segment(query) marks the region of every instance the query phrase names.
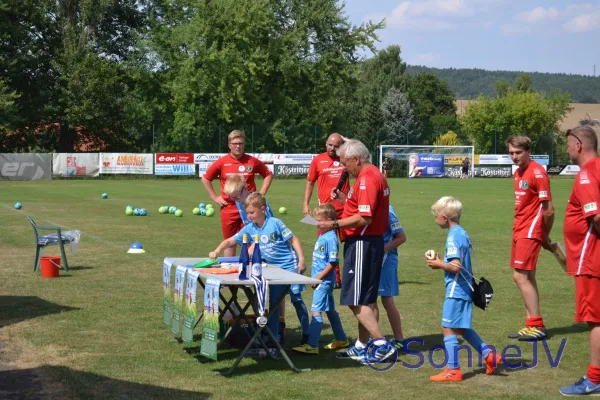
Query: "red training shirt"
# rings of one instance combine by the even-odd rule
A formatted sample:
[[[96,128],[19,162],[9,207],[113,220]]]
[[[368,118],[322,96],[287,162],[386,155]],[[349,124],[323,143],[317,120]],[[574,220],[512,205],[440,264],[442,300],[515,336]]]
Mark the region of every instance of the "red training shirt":
[[[548,175],[542,166],[536,162],[532,160],[523,171],[520,167],[514,172],[515,207],[513,233],[513,240],[526,238],[531,239],[543,240],[547,234],[543,221],[543,215],[542,202],[551,200],[551,195]]]
[[[235,203],[223,193],[223,187],[228,176],[234,174],[241,174],[246,180],[247,189],[251,192],[256,192],[256,185],[254,179],[255,174],[260,174],[263,178],[272,175],[271,171],[267,167],[263,162],[252,156],[244,153],[240,159],[234,158],[231,154],[227,154],[214,162],[206,171],[202,177],[212,181],[220,176],[221,196],[231,204]]]
[[[342,216],[342,219],[358,214],[362,216],[372,217],[371,223],[362,227],[341,229],[341,237],[346,238],[352,236],[374,236],[383,235],[388,227],[389,209],[389,200],[390,190],[386,179],[376,166],[371,165],[360,172],[352,188],[349,192]]]
[[[331,191],[337,186],[341,175],[345,168],[340,162],[339,156],[331,157],[326,151],[314,157],[311,162],[307,178],[308,181],[313,182],[318,181],[317,193],[319,204],[332,203],[337,211],[344,209],[344,203],[337,200],[331,200]],[[347,180],[341,189],[343,193],[347,194],[350,189],[349,180]]]
[[[580,275],[588,275],[600,278],[600,234],[594,229],[592,219],[595,215],[600,214],[600,158],[595,158],[584,165],[576,177],[570,197],[568,202],[564,220],[564,236],[566,248],[567,271],[570,276]]]

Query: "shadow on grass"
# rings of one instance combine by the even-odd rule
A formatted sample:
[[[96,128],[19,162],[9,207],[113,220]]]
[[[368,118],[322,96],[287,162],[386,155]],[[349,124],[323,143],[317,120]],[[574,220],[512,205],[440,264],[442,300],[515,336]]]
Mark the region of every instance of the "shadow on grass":
[[[69,271],[73,271],[86,270],[94,269],[94,267],[88,266],[69,266]]]
[[[573,325],[555,328],[551,328],[547,329],[547,337],[550,339],[555,336],[567,334],[572,334],[584,332],[589,332],[589,328],[587,324],[583,323],[574,323]]]
[[[207,393],[165,388],[157,386],[124,381],[86,372],[77,371],[66,367],[48,366],[42,366],[38,368],[2,371],[0,375],[0,398],[7,399],[79,399],[83,398],[128,399],[207,399],[212,396]]]
[[[81,309],[61,305],[50,302],[35,296],[0,296],[0,327],[6,326],[37,317]]]
[[[422,282],[418,281],[400,281],[399,284],[399,286],[404,285],[429,285],[429,283]]]

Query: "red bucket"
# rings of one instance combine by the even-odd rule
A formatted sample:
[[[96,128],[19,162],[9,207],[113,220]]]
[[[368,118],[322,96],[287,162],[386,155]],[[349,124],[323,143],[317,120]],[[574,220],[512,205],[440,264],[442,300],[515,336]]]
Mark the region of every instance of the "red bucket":
[[[41,273],[43,278],[51,278],[58,277],[61,263],[61,257],[55,256],[44,256],[40,258]]]

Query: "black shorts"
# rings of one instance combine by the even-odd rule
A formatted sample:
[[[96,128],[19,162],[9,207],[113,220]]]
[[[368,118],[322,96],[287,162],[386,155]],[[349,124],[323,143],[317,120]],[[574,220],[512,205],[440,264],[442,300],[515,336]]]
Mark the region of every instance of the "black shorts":
[[[469,172],[469,167],[462,167],[462,174],[467,175]]]
[[[378,294],[379,283],[384,253],[384,245],[383,236],[377,236],[359,237],[353,236],[346,239],[344,247],[344,260],[342,282],[340,301],[340,305],[369,305],[376,302]]]

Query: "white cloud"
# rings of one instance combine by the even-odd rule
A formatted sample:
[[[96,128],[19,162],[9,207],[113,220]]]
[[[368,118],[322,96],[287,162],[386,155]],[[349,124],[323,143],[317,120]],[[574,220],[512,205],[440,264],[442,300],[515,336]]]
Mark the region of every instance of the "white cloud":
[[[553,20],[559,17],[559,11],[554,7],[552,7],[547,9],[543,7],[537,7],[533,9],[534,10],[519,13],[515,18],[518,21],[528,23],[536,23],[548,20]]]
[[[572,32],[584,32],[591,31],[596,29],[600,29],[600,11],[592,13],[578,15],[572,18],[567,22],[563,26],[565,30]]]

